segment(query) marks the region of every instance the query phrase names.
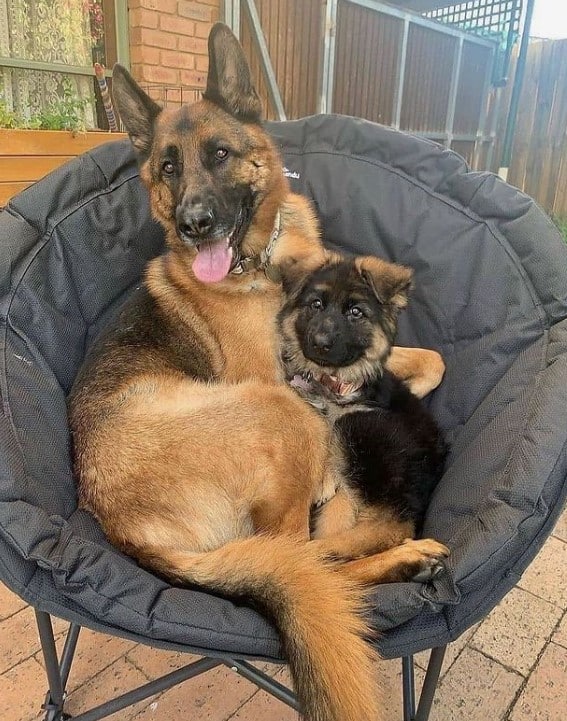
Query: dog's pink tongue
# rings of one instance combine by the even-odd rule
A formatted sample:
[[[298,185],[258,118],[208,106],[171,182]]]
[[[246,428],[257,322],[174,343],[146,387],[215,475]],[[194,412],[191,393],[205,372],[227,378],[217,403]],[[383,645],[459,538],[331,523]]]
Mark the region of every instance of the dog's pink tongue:
[[[228,275],[232,261],[232,249],[229,244],[229,239],[223,239],[215,242],[204,244],[199,250],[192,267],[195,275],[200,281],[207,283],[213,283],[221,281]]]

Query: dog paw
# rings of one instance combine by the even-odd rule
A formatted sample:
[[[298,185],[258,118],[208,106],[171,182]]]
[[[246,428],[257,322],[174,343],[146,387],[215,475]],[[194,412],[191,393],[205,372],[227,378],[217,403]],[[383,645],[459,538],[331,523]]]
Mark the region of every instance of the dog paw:
[[[433,539],[408,539],[399,547],[403,555],[404,559],[403,564],[404,570],[403,574],[406,580],[422,583],[432,580],[444,570],[444,559],[448,557],[450,553],[448,548],[441,543]]]

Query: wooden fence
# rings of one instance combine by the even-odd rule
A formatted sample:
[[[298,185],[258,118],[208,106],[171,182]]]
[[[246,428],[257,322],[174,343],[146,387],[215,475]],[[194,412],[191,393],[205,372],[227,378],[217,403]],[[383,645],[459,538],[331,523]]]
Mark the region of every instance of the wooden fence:
[[[325,110],[364,118],[422,135],[454,148],[476,167],[486,164],[493,138],[488,131],[486,110],[496,45],[484,39],[375,0],[259,0],[255,0],[255,6],[287,117],[293,119]],[[254,41],[252,20],[241,2],[240,33],[242,43],[251,65],[253,78],[270,118],[276,115]]]
[[[498,172],[514,75],[513,63],[506,88],[496,88],[490,85],[494,49],[491,45],[472,35],[459,32],[372,0],[333,0],[337,10],[330,33],[333,39],[332,101],[327,111],[359,116],[426,136],[456,150],[476,169]],[[567,40],[533,41],[530,46],[516,130],[508,181],[533,197],[550,213],[558,217],[567,217]],[[287,116],[291,119],[319,112],[323,78],[325,18],[322,0],[254,0]],[[252,66],[253,76],[269,116],[276,117],[255,47],[249,18],[243,10],[240,25],[242,43]]]
[[[530,43],[518,113],[508,177],[508,181],[534,198],[549,213],[559,218],[567,218],[567,40],[535,40]],[[512,76],[502,101],[498,134],[499,144],[495,149],[495,163],[500,155],[513,78]]]

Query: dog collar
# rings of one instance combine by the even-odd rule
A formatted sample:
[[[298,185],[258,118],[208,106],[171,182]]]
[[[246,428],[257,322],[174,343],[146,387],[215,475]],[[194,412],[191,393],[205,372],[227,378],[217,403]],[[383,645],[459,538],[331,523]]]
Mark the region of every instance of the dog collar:
[[[267,245],[261,253],[259,257],[246,257],[238,260],[231,272],[236,275],[241,274],[250,270],[259,270],[263,269],[270,280],[279,280],[275,271],[270,265],[270,259],[276,243],[281,233],[281,214],[278,208],[274,222],[274,226]]]

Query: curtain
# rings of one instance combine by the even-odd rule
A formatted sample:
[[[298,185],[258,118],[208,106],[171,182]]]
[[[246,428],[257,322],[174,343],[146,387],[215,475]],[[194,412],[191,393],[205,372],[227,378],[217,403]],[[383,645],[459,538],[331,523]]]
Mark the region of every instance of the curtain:
[[[93,47],[101,40],[102,17],[101,4],[90,0],[0,0],[0,56],[53,63],[92,67],[93,61]],[[86,127],[95,127],[93,77],[61,73],[4,67],[0,69],[0,94],[9,109],[26,118],[66,97],[84,101],[84,118]]]

